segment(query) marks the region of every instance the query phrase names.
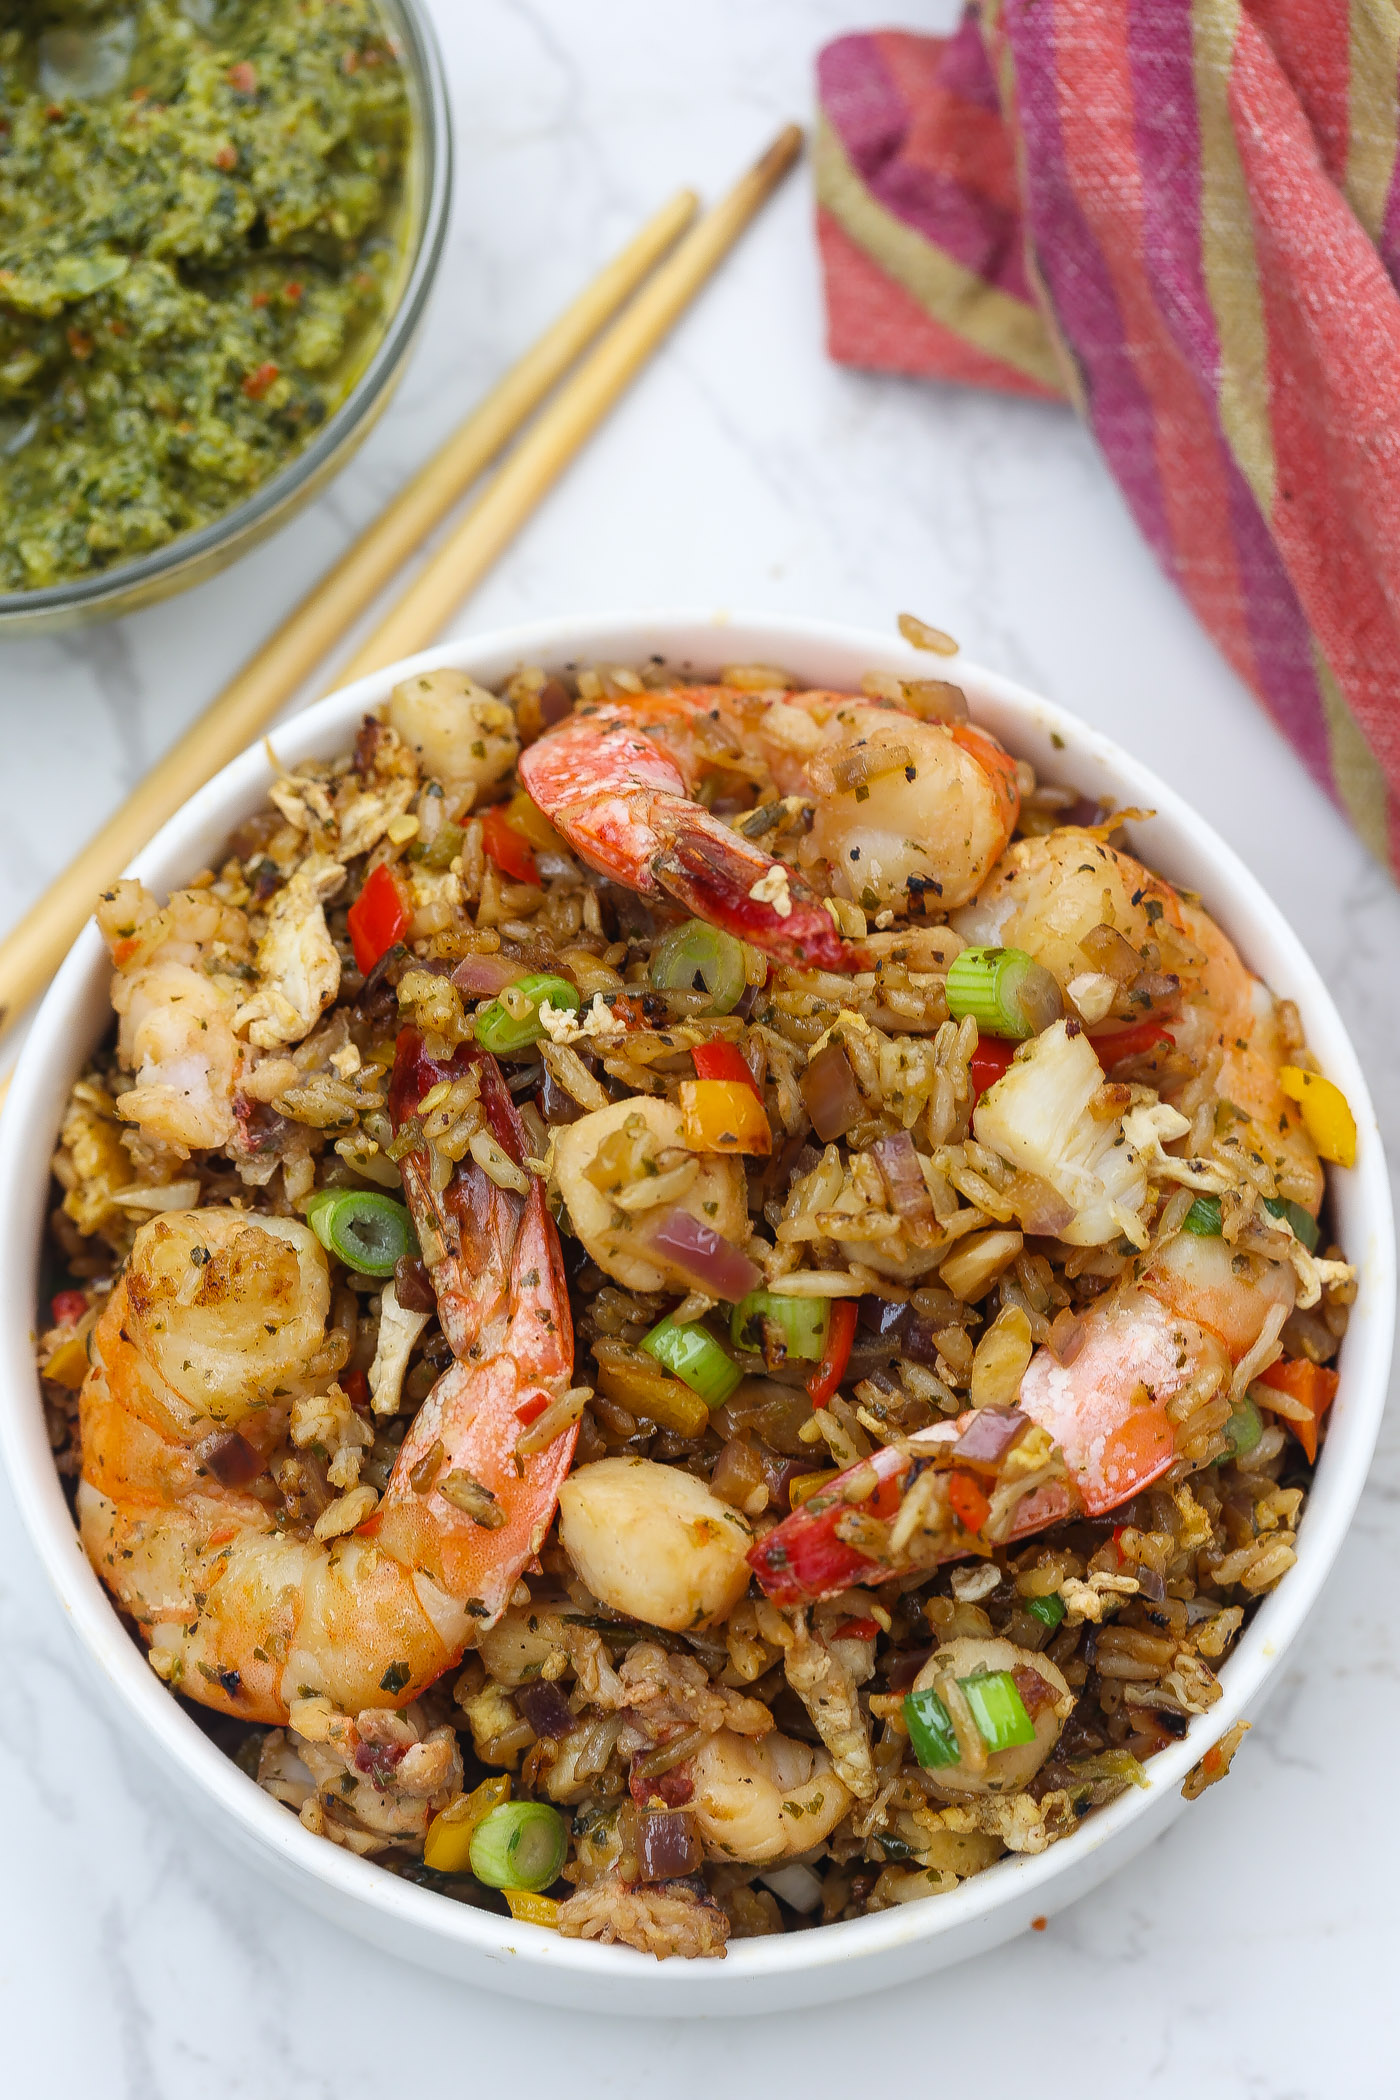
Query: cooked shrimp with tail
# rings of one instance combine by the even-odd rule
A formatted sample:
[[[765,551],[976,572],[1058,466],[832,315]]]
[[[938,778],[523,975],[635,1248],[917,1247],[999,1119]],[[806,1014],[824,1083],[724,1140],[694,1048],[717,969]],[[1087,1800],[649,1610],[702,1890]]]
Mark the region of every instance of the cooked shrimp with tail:
[[[520,756],[519,776],[540,809],[588,865],[646,896],[665,893],[699,916],[748,941],[780,963],[840,970],[859,966],[859,952],[845,945],[806,876],[825,864],[830,895],[856,901],[875,914],[932,898],[946,908],[972,897],[1010,838],[1019,808],[1016,766],[989,734],[965,722],[926,721],[894,704],[820,690],[744,692],[724,687],[678,686],[620,697],[551,728]],[[737,829],[717,819],[695,797],[705,778],[728,773],[811,807],[811,823],[792,866],[754,842],[782,816],[772,804]]]
[[[495,1176],[468,1156],[440,1194],[432,1192],[426,1154],[408,1153],[405,1174],[454,1357],[417,1414],[382,1494],[354,1486],[313,1527],[290,1522],[278,1482],[298,1420],[330,1387],[345,1358],[344,1336],[326,1326],[331,1300],[326,1253],[303,1221],[211,1207],[153,1220],[139,1230],[126,1271],[94,1331],[93,1365],[80,1397],[84,1462],[77,1504],[88,1555],[149,1643],[152,1664],[166,1680],[243,1719],[285,1722],[293,1702],[323,1695],[341,1712],[406,1704],[441,1675],[504,1609],[521,1570],[547,1533],[574,1448],[574,1426],[518,1460],[524,1427],[569,1390],[573,1336],[557,1237],[538,1179],[523,1173],[524,1135],[494,1061],[469,1045],[438,1066],[406,1030],[393,1077],[394,1113],[407,1122],[433,1087],[470,1074],[478,1081]]]

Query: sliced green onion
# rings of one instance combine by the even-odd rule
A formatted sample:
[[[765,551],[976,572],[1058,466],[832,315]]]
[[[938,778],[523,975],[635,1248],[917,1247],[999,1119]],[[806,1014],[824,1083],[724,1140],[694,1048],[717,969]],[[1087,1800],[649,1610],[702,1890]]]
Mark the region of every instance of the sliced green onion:
[[[405,858],[430,870],[445,871],[451,866],[451,861],[462,853],[466,835],[462,827],[449,823],[441,827],[431,843],[426,845],[417,838],[406,848]]]
[[[710,996],[710,1013],[728,1014],[739,1002],[747,982],[744,946],[739,940],[700,920],[694,918],[665,937],[654,950],[649,966],[650,983],[658,991],[704,992]]]
[[[1259,1409],[1247,1393],[1241,1397],[1224,1427],[1224,1434],[1233,1456],[1237,1459],[1254,1450],[1263,1435],[1263,1420]]]
[[[357,1273],[384,1278],[392,1274],[399,1258],[417,1253],[417,1242],[406,1206],[387,1195],[375,1192],[328,1189],[318,1193],[308,1205],[307,1220],[324,1248]]]
[[[1271,1215],[1288,1223],[1295,1237],[1309,1253],[1315,1252],[1320,1239],[1320,1229],[1318,1223],[1304,1207],[1289,1199],[1275,1199],[1263,1198],[1263,1206]]]
[[[978,1728],[990,1752],[995,1752],[1032,1742],[1035,1737],[1035,1728],[1011,1673],[1007,1671],[980,1672],[957,1681],[966,1698]]]
[[[641,1347],[700,1396],[711,1410],[724,1404],[740,1384],[743,1374],[718,1342],[699,1322],[678,1325],[668,1315],[644,1338]]]
[[[908,1693],[903,1702],[903,1714],[917,1762],[926,1769],[946,1768],[961,1763],[961,1751],[954,1728],[946,1707],[935,1691],[930,1687]]]
[[[769,1367],[776,1367],[789,1359],[819,1362],[823,1354],[829,1317],[829,1300],[802,1298],[760,1290],[749,1293],[735,1306],[731,1319],[731,1340],[738,1349],[762,1353]]]
[[[509,1056],[536,1044],[545,1033],[538,1011],[546,1001],[557,1010],[577,1011],[581,1002],[577,988],[561,977],[549,974],[530,974],[519,979],[507,992],[483,1008],[475,1017],[475,1036],[481,1046],[496,1056]]]
[[[545,1804],[527,1801],[506,1802],[490,1810],[475,1827],[470,1843],[470,1867],[477,1879],[488,1887],[539,1892],[557,1879],[567,1851],[567,1827],[558,1812]]]
[[[1062,1622],[1066,1614],[1066,1607],[1061,1596],[1057,1592],[1048,1595],[1029,1599],[1025,1607],[1028,1613],[1046,1626],[1053,1629]]]
[[[1056,978],[1024,951],[1013,948],[970,948],[960,952],[949,968],[945,989],[949,1013],[958,1020],[970,1015],[976,1021],[980,1034],[1016,1040],[1026,1039],[1044,1031],[1064,1015],[1064,1003]]]
[[[1212,1194],[1196,1197],[1182,1221],[1181,1229],[1197,1236],[1209,1237],[1222,1235],[1222,1216],[1220,1199]]]

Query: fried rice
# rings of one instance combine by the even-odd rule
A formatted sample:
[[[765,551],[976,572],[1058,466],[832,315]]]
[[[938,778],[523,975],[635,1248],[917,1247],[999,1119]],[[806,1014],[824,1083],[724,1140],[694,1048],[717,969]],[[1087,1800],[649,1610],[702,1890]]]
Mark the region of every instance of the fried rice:
[[[542,1176],[559,1231],[575,1338],[574,1382],[520,1432],[532,1451],[576,1427],[570,1482],[604,1461],[639,1460],[687,1477],[740,1521],[760,1582],[678,1631],[600,1596],[556,1519],[458,1664],[402,1706],[387,1657],[384,1701],[346,1715],[310,1688],[278,1726],[244,1719],[214,1683],[166,1680],[229,1756],[309,1830],[445,1897],[657,1955],[722,1956],[729,1939],[798,1931],[948,1892],[1009,1854],[1039,1853],[1125,1789],[1221,1697],[1220,1671],[1260,1599],[1288,1575],[1319,1427],[1285,1385],[1197,1382],[1171,1401],[1173,1463],[1120,1505],[1016,1536],[1015,1504],[1066,1473],[1027,1421],[977,1470],[978,1520],[914,1558],[941,1480],[910,1439],[1013,1416],[1032,1351],[1071,1366],[1087,1320],[1147,1259],[1126,1233],[1089,1246],[1057,1237],[1053,1191],[976,1133],[978,1024],[949,1011],[947,972],[964,944],[930,895],[902,916],[834,898],[832,919],[861,950],[854,973],[776,964],[742,943],[743,986],[722,1012],[701,977],[680,988],[656,961],[685,912],[593,872],[523,798],[512,766],[487,793],[439,779],[383,711],[366,717],[352,751],[288,772],[182,896],[212,927],[200,967],[237,1017],[228,1131],[206,1146],[164,1137],[112,1035],[73,1087],[59,1137],[39,1361],[56,1465],[74,1485],[84,1465],[78,1406],[99,1322],[144,1230],[209,1208],[302,1220],[326,1191],[403,1192],[405,1143],[390,1100],[396,1047],[406,1029],[446,1060],[528,975],[564,981],[578,1005],[497,1060],[527,1140],[525,1170],[501,1152],[473,1073],[432,1088],[412,1127],[440,1187],[474,1166],[504,1190]],[[792,1304],[858,1306],[848,1352],[829,1391],[781,1324],[735,1332],[728,1307],[673,1273],[651,1290],[621,1280],[585,1246],[561,1186],[562,1136],[619,1103],[676,1103],[714,1043],[739,1053],[768,1127],[766,1147],[743,1155],[749,1260]],[[328,1375],[295,1401],[257,1488],[281,1538],[337,1541],[370,1517],[419,1412],[452,1366],[427,1247],[400,1258],[391,1283],[329,1253]],[[728,1847],[695,1809],[697,1776],[718,1758],[788,1784],[772,1743],[792,1745],[794,1788],[826,1772],[841,1804],[813,1841]],[[1209,1055],[1124,1033],[1126,1057],[1103,1053],[1106,1112],[1167,1100],[1189,1121],[1193,1163],[1228,1160],[1231,1110]],[[911,1693],[941,1656],[954,1659],[935,1680],[964,1765],[998,1754],[967,1734],[963,1687],[1006,1676],[1038,1738],[1020,1783],[954,1786],[946,1763],[926,1762]],[[672,682],[660,665],[519,669],[498,694],[526,747],[561,718]],[[530,1892],[473,1872],[467,1836],[507,1800],[556,1810],[567,1842],[555,1876]],[[712,814],[794,866],[805,814],[753,757],[718,756],[702,797]],[[762,1551],[780,1523],[833,1509],[863,1578],[792,1601]],[[1343,1338],[1355,1283],[1334,1266],[1311,1307],[1290,1310],[1264,1356],[1329,1367]],[[1021,764],[1018,840],[1075,834],[1120,843],[1115,817]],[[702,1329],[736,1367],[733,1389],[713,1407],[641,1346],[667,1320]],[[405,918],[400,935],[362,970],[349,914],[377,869],[389,870]],[[172,908],[123,883],[99,914],[120,971]],[[1172,956],[1133,950],[1121,1017],[1172,1011]],[[1274,1185],[1261,1173],[1222,1198],[1226,1239],[1244,1248]],[[1162,1179],[1145,1214],[1153,1249],[1181,1231],[1192,1189]],[[628,1186],[662,1185],[675,1162],[649,1153],[635,1113]],[[769,666],[720,673],[737,694],[796,686]],[[893,1508],[875,1490],[885,1453],[909,1467]],[[472,1481],[458,1505],[490,1532],[495,1497]],[[1295,1012],[1276,1009],[1294,1063],[1311,1068]],[[838,1136],[815,1134],[834,1087],[847,1103]],[[520,850],[502,854],[492,812],[516,825]],[[1236,1729],[1192,1790],[1227,1770]]]

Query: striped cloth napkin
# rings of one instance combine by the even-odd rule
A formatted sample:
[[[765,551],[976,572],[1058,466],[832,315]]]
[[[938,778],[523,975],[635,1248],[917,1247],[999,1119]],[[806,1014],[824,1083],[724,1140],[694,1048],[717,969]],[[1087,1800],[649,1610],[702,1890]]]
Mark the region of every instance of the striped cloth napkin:
[[[1400,10],[1386,0],[984,0],[946,40],[891,31],[843,37],[820,54],[817,187],[831,354],[850,364],[1072,400],[1086,418],[1160,564],[1375,853],[1400,869],[1400,165],[1397,158]]]

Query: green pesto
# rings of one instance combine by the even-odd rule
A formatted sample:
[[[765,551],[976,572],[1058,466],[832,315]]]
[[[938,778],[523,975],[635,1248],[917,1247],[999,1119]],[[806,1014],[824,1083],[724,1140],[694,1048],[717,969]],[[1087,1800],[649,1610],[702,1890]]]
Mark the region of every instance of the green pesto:
[[[395,238],[408,122],[404,77],[371,0],[0,0],[0,592],[39,588],[134,559],[219,517],[289,461],[339,403],[362,367],[392,300],[399,261]]]

